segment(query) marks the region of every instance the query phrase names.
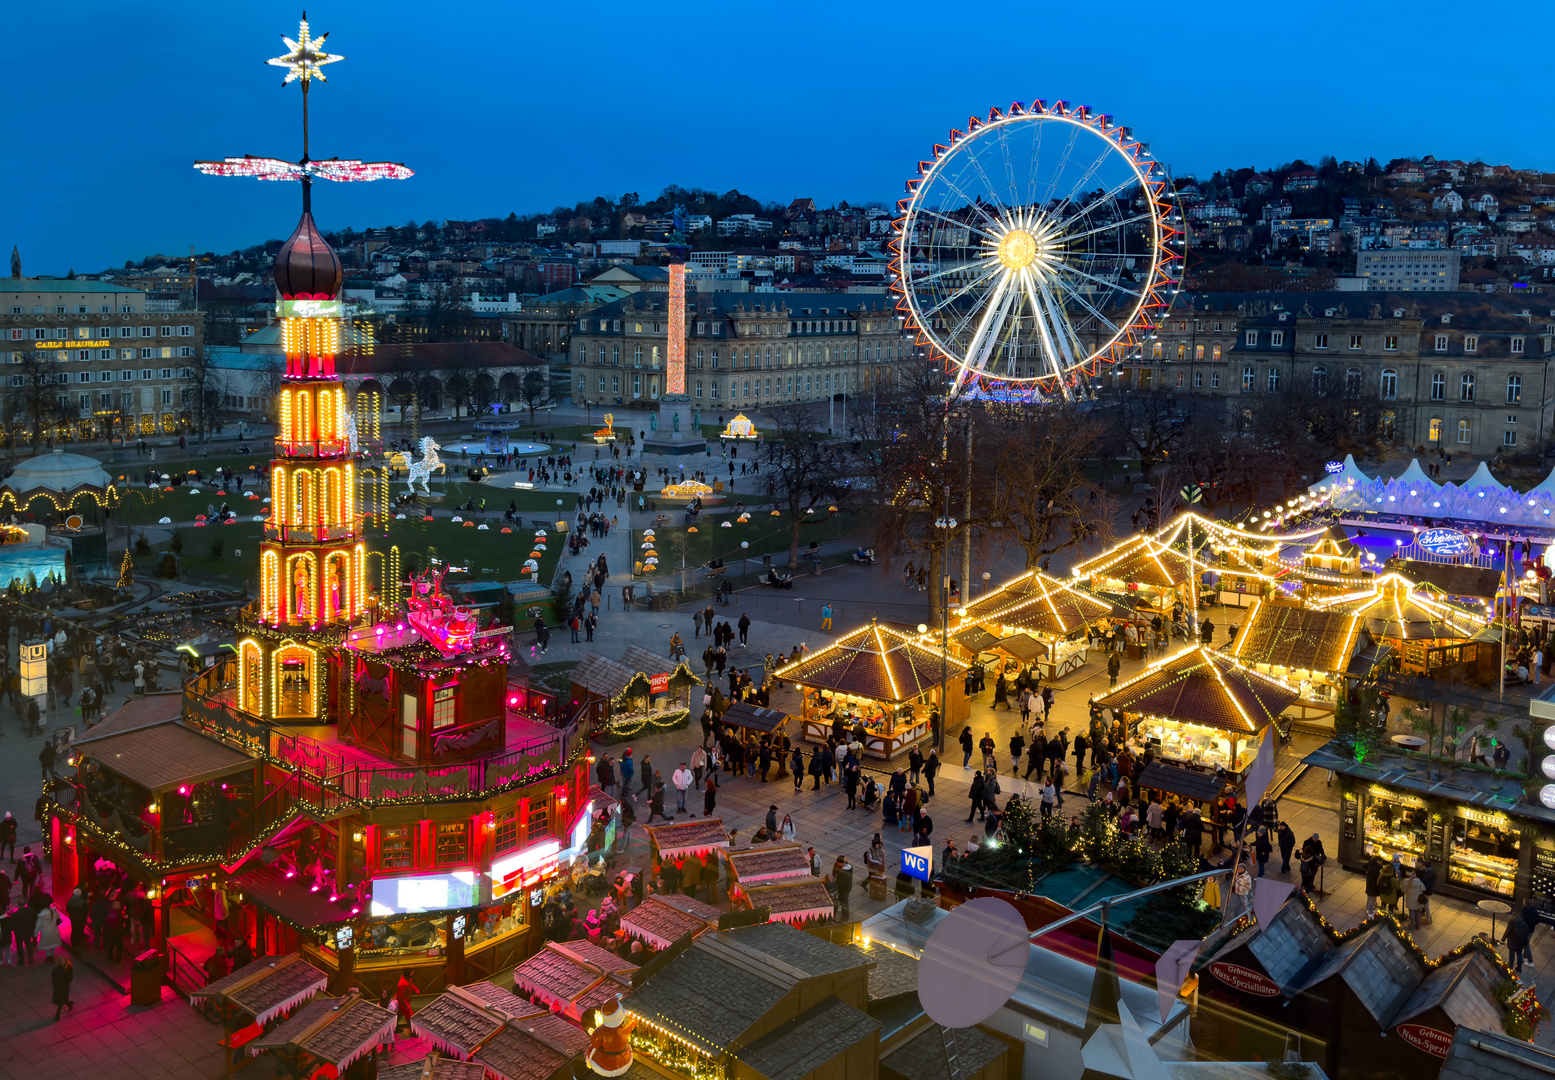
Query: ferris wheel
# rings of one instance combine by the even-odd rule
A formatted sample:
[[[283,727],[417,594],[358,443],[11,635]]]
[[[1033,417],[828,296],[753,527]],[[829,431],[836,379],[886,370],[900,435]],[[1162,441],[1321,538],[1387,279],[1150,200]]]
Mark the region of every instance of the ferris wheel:
[[[899,286],[910,321],[955,371],[954,389],[995,397],[1022,391],[1070,396],[1101,362],[1122,358],[1139,346],[1171,303],[1182,265],[1180,218],[1165,170],[1127,128],[1114,125],[1109,117],[1061,102],[1049,106],[1039,101],[969,120],[967,132],[952,131],[948,145],[935,145],[933,160],[921,162],[898,221]]]

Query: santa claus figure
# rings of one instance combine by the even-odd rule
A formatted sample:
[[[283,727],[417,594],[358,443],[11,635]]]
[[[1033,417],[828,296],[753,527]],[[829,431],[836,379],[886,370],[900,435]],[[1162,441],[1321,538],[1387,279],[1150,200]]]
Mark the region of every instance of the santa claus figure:
[[[629,1036],[637,1021],[628,1015],[618,997],[607,1002],[599,1008],[600,1021],[590,1035],[591,1045],[584,1058],[592,1071],[602,1076],[615,1077],[626,1073],[633,1062]]]

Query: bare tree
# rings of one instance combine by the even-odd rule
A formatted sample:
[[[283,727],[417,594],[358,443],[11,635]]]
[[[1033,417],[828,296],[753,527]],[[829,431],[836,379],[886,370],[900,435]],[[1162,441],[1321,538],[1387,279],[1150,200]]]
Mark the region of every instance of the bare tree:
[[[1117,436],[1139,455],[1142,471],[1147,477],[1153,467],[1165,461],[1180,446],[1184,429],[1183,418],[1174,395],[1163,389],[1149,390],[1124,390],[1115,396]]]
[[[1101,486],[1092,478],[1095,463],[1107,446],[1109,433],[1104,417],[1070,402],[1023,406],[993,406],[983,413],[978,433],[981,450],[972,458],[976,485],[990,494],[989,516],[1023,548],[1027,568],[1037,568],[1048,556],[1080,544],[1097,533],[1111,518]]]
[[[476,407],[474,401],[480,381],[484,371],[479,362],[479,352],[473,344],[460,344],[451,348],[448,363],[442,374],[445,390],[454,408],[455,419],[459,417],[459,408],[463,406],[473,412]]]
[[[797,569],[801,526],[808,510],[849,500],[854,496],[852,482],[857,473],[856,460],[849,443],[824,437],[815,433],[816,417],[807,403],[794,403],[779,406],[764,413],[762,441],[756,456],[761,472],[761,482],[767,493],[785,507],[789,518],[789,566]]]
[[[61,388],[59,367],[51,354],[30,352],[16,354],[19,359],[8,369],[10,377],[10,397],[14,417],[29,427],[31,449],[36,452],[46,426],[53,424],[61,416],[57,398]]]
[[[549,398],[549,379],[547,373],[532,367],[524,373],[519,381],[519,402],[528,408],[530,423],[533,424],[537,407],[546,403]]]

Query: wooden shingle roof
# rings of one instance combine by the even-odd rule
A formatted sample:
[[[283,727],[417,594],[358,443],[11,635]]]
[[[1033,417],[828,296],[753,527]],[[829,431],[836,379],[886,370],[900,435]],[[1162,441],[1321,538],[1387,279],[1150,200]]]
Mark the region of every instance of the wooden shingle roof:
[[[1153,664],[1140,675],[1098,699],[1098,705],[1154,718],[1202,725],[1243,734],[1259,733],[1300,695],[1296,687],[1243,666],[1233,658],[1203,646],[1193,646]]]
[[[650,895],[644,902],[621,916],[621,928],[629,935],[640,939],[657,948],[666,948],[687,934],[704,933],[716,927],[718,918],[710,920],[686,912],[657,895]]]
[[[1241,662],[1298,670],[1331,673],[1343,672],[1364,634],[1359,617],[1344,611],[1306,608],[1258,600],[1248,614],[1235,641],[1227,651]]]
[[[938,649],[878,623],[871,623],[776,671],[780,680],[886,702],[899,703],[913,700],[932,688],[937,689],[947,665],[950,679],[961,679],[969,665],[954,658],[944,659]]]
[[[477,1001],[449,990],[412,1015],[411,1024],[416,1032],[429,1040],[435,1048],[467,1060],[482,1043],[503,1027],[503,1018],[480,1006]]]
[[[756,847],[728,851],[726,857],[737,879],[747,887],[754,883],[797,877],[810,876],[809,862],[802,845],[794,843]]]
[[[1113,604],[1082,589],[1037,570],[1032,570],[1009,581],[967,606],[964,624],[993,628],[995,634],[1001,634],[1003,627],[1057,636],[1062,636],[1104,618],[1127,615]]]
[[[504,1080],[547,1080],[570,1060],[570,1055],[564,1055],[539,1040],[530,1034],[513,1027],[506,1027],[482,1046],[471,1060],[485,1067],[488,1073]]]
[[[574,668],[569,678],[571,684],[591,694],[611,699],[618,697],[637,673],[628,666],[597,652],[589,652]]]
[[[1148,534],[1137,534],[1117,546],[1077,565],[1074,569],[1076,577],[1087,578],[1099,577],[1161,588],[1170,588],[1188,581],[1193,572],[1190,562],[1182,553],[1169,548]]]
[[[377,1080],[484,1080],[485,1067],[479,1063],[462,1061],[433,1052],[421,1060],[388,1067],[380,1067]]]

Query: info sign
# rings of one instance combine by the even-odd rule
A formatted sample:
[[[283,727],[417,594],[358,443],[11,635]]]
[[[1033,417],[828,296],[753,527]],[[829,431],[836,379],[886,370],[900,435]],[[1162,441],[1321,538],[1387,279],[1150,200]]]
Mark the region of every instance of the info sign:
[[[1475,543],[1469,536],[1456,530],[1441,528],[1434,528],[1422,532],[1417,538],[1417,543],[1420,548],[1434,555],[1445,557],[1460,557],[1468,554],[1475,549]]]

